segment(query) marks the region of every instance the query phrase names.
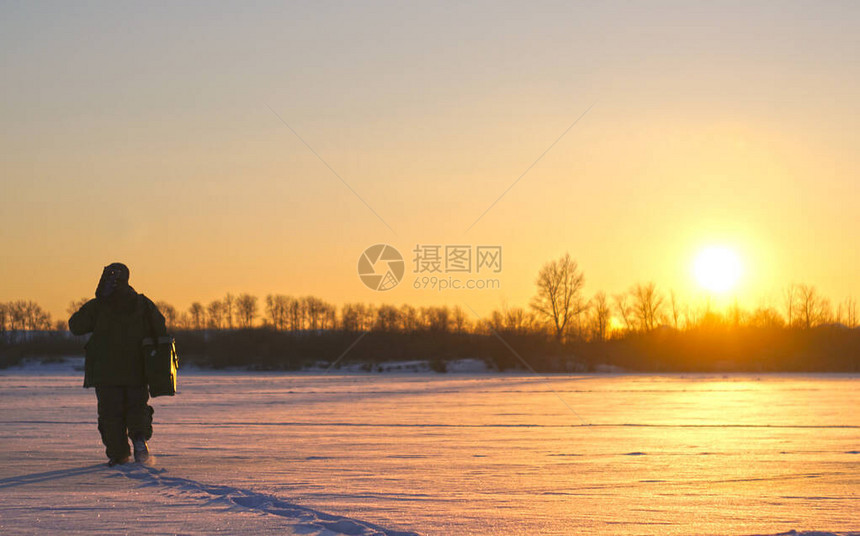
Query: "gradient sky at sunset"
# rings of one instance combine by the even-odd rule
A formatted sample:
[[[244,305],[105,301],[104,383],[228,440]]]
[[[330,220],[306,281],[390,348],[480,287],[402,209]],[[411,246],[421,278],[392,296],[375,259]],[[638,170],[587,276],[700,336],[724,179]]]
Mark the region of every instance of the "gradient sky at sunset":
[[[569,252],[586,274],[587,292],[617,293],[645,280],[688,296],[701,296],[691,270],[696,254],[711,244],[733,248],[745,267],[735,295],[746,305],[779,304],[779,291],[790,282],[812,283],[833,300],[860,296],[860,176],[860,3],[854,2],[446,2],[138,3],[0,2],[0,58],[3,81],[0,120],[0,300],[34,299],[61,318],[69,301],[92,294],[103,266],[117,259],[131,266],[131,284],[149,296],[185,308],[194,300],[207,302],[226,293],[315,295],[336,304],[351,302],[469,305],[482,315],[501,305],[527,305],[540,264]],[[437,292],[413,289],[412,250],[416,244],[502,245],[501,290]],[[407,257],[407,280],[383,294],[362,286],[355,269],[362,250],[375,243],[391,243]],[[472,227],[467,229],[551,145],[552,149]],[[346,186],[279,118],[283,118],[355,192]],[[564,137],[558,137],[590,107],[588,112]]]

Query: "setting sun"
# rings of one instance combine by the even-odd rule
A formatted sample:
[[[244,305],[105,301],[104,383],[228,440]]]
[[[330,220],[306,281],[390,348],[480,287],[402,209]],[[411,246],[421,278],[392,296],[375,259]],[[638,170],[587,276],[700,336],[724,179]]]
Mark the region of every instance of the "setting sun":
[[[0,1],[0,59],[4,80],[0,122],[0,536],[54,533],[153,534],[506,535],[539,534],[860,536],[860,181],[857,174],[860,149],[860,0],[714,1],[286,1],[152,2]]]
[[[742,268],[739,256],[731,249],[724,247],[708,247],[700,252],[694,263],[694,275],[700,286],[710,291],[720,293],[726,292],[734,288],[742,272]]]

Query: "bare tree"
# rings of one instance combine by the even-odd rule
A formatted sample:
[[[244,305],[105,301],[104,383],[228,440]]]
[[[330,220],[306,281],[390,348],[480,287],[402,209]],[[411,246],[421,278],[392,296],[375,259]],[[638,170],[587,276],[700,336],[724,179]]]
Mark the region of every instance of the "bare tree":
[[[572,318],[568,323],[565,329],[564,340],[584,340],[586,337],[586,330],[590,305],[589,301],[584,302],[584,307],[580,313]]]
[[[42,309],[39,305],[34,302],[29,302],[30,306],[28,310],[28,329],[44,331],[50,331],[54,329],[55,323],[50,313]]]
[[[320,299],[313,296],[306,296],[306,297],[300,299],[303,304],[303,308],[307,317],[309,329],[315,331],[321,329],[327,312],[327,304]]]
[[[14,301],[8,303],[9,325],[9,329],[14,332],[23,331],[26,325],[26,315],[24,301]]]
[[[305,329],[306,321],[306,313],[304,303],[299,300],[292,298],[290,298],[287,305],[288,319],[288,329],[293,332],[301,331]]]
[[[838,303],[833,318],[833,322],[852,328],[856,327],[857,319],[856,302],[850,297]]]
[[[415,332],[419,327],[418,315],[416,309],[410,305],[405,304],[400,307],[400,329],[404,332]]]
[[[341,309],[341,327],[344,331],[351,332],[355,332],[359,331],[360,320],[359,319],[358,304],[345,303]]]
[[[635,320],[632,307],[628,301],[629,297],[627,293],[620,293],[613,296],[616,308],[624,323],[626,331],[631,331],[635,329]]]
[[[371,329],[374,323],[375,311],[373,307],[362,303],[353,303],[351,304],[345,304],[342,308],[341,319],[342,317],[342,328],[346,331],[367,331]]]
[[[797,285],[792,283],[783,290],[783,302],[785,310],[785,316],[788,327],[795,327],[796,318],[795,314],[797,305],[798,295],[798,289]]]
[[[856,299],[850,297],[845,300],[844,304],[844,308],[845,316],[844,323],[847,327],[852,329],[857,327],[858,325],[857,303]]]
[[[371,304],[364,304],[359,308],[361,331],[370,331],[372,327],[375,320],[376,312],[376,307]]]
[[[236,298],[235,305],[238,325],[242,328],[248,328],[252,327],[255,318],[257,314],[257,297],[246,293],[243,293]]]
[[[188,312],[178,312],[175,322],[175,328],[179,330],[187,330],[192,328],[192,323],[190,315]]]
[[[464,310],[458,305],[453,308],[451,320],[454,333],[463,333],[468,331],[471,325],[470,321]]]
[[[385,305],[385,304],[378,307],[376,311],[376,318],[373,330],[388,332],[396,331],[400,324],[400,312],[398,308],[392,305]]]
[[[439,306],[426,308],[422,308],[422,310],[425,314],[428,321],[428,329],[431,331],[441,333],[447,333],[450,329],[450,312],[447,306]]]
[[[645,284],[638,284],[634,286],[630,293],[634,301],[633,308],[640,327],[643,331],[650,331],[656,328],[661,319],[661,311],[664,298],[656,289],[656,285],[652,282]]]
[[[817,290],[814,286],[802,284],[797,286],[797,299],[796,306],[800,325],[806,330],[829,321],[830,311],[829,301],[818,294]]]
[[[66,309],[66,313],[71,317],[75,313],[85,304],[91,299],[86,297],[76,300],[70,302]]]
[[[736,298],[728,310],[727,313],[728,320],[736,327],[739,327],[743,322],[745,318],[746,314],[740,306]]]
[[[0,303],[0,335],[5,335],[8,329],[9,319],[9,310],[8,305],[4,303]]]
[[[703,300],[686,306],[685,307],[685,317],[684,324],[687,329],[696,327],[700,328],[708,326],[714,327],[723,323],[722,317],[713,310],[713,306],[710,295]]]
[[[430,325],[432,320],[432,314],[429,307],[424,306],[417,309],[417,322],[419,330],[426,331],[430,329]]]
[[[330,304],[326,304],[322,315],[323,321],[322,328],[325,329],[332,330],[336,329],[337,325],[337,311],[336,306]]]
[[[228,329],[232,329],[234,325],[235,299],[236,298],[229,293],[227,293],[222,301],[224,321]]]
[[[505,332],[505,321],[504,314],[498,310],[494,310],[490,313],[489,317],[481,321],[480,327],[482,332]]]
[[[448,321],[446,307],[443,313],[438,307],[430,306],[422,306],[417,311],[417,329],[425,331],[447,331]]]
[[[167,329],[174,329],[177,327],[177,323],[178,317],[176,308],[164,301],[157,301],[156,305],[158,309],[162,314],[165,318],[166,324]]]
[[[280,323],[281,312],[278,307],[275,301],[275,296],[268,294],[265,298],[265,309],[267,317],[267,322],[270,322],[272,327],[276,330],[280,329],[279,325]]]
[[[209,329],[221,329],[225,327],[224,308],[222,301],[216,299],[209,303],[207,307],[207,316]]]
[[[606,294],[602,291],[595,294],[591,301],[590,313],[591,319],[591,333],[592,338],[601,341],[607,340],[611,310]]]
[[[520,334],[528,333],[532,329],[535,319],[534,313],[527,311],[521,307],[512,307],[504,306],[502,310],[502,314],[504,330],[511,333]]]
[[[8,317],[9,327],[10,331],[19,331],[50,330],[52,325],[51,314],[43,310],[36,302],[25,300],[17,300],[7,304],[5,310]]]
[[[34,302],[31,302],[31,324],[35,330],[52,330],[52,321],[51,314],[43,309]]]
[[[190,328],[196,330],[201,330],[206,326],[205,310],[201,303],[197,302],[193,302],[188,310],[189,318]]]
[[[563,340],[566,328],[571,321],[576,318],[587,309],[587,303],[583,300],[582,293],[585,281],[584,276],[579,270],[577,263],[570,258],[569,254],[565,253],[559,260],[547,262],[540,270],[536,281],[537,287],[537,294],[532,300],[530,304],[533,309],[538,312],[543,320],[553,325],[556,337],[559,341]]]
[[[669,302],[672,324],[675,329],[679,329],[679,320],[681,313],[680,305],[675,291],[670,289],[670,298]]]
[[[752,327],[761,328],[780,328],[785,326],[785,321],[778,311],[772,307],[761,306],[754,310],[747,321],[747,324]]]
[[[266,307],[266,313],[273,328],[277,330],[286,330],[289,324],[289,318],[290,306],[294,299],[288,296],[282,295],[274,295],[270,294],[265,297]]]
[[[311,296],[307,296],[299,299],[303,305],[303,309],[305,313],[307,321],[307,328],[315,332],[319,323],[319,318],[318,316],[320,311],[319,302],[317,299]]]

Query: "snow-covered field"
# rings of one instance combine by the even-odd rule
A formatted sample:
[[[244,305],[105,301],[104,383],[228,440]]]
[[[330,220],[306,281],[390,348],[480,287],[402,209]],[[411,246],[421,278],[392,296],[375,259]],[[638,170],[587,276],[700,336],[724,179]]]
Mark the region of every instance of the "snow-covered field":
[[[351,375],[184,372],[178,397],[155,399],[154,464],[106,468],[95,422],[95,393],[80,387],[82,374],[68,367],[30,367],[0,371],[0,534],[335,534],[520,535],[547,534],[740,535],[816,531],[844,534],[860,531],[860,377],[848,375],[709,376],[705,375],[634,375],[558,376],[393,374]]]

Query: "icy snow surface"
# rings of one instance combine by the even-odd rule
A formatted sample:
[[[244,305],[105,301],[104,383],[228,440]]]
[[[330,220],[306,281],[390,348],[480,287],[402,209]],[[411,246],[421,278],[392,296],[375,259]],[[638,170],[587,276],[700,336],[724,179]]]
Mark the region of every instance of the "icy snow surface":
[[[150,466],[105,467],[96,424],[95,393],[81,388],[81,373],[69,367],[30,367],[0,371],[0,534],[223,534],[398,535],[520,534],[765,535],[859,534],[860,528],[860,377],[853,375],[662,375],[527,376],[480,374],[348,375],[184,372],[178,397],[155,399],[155,435],[150,443],[156,459]]]

